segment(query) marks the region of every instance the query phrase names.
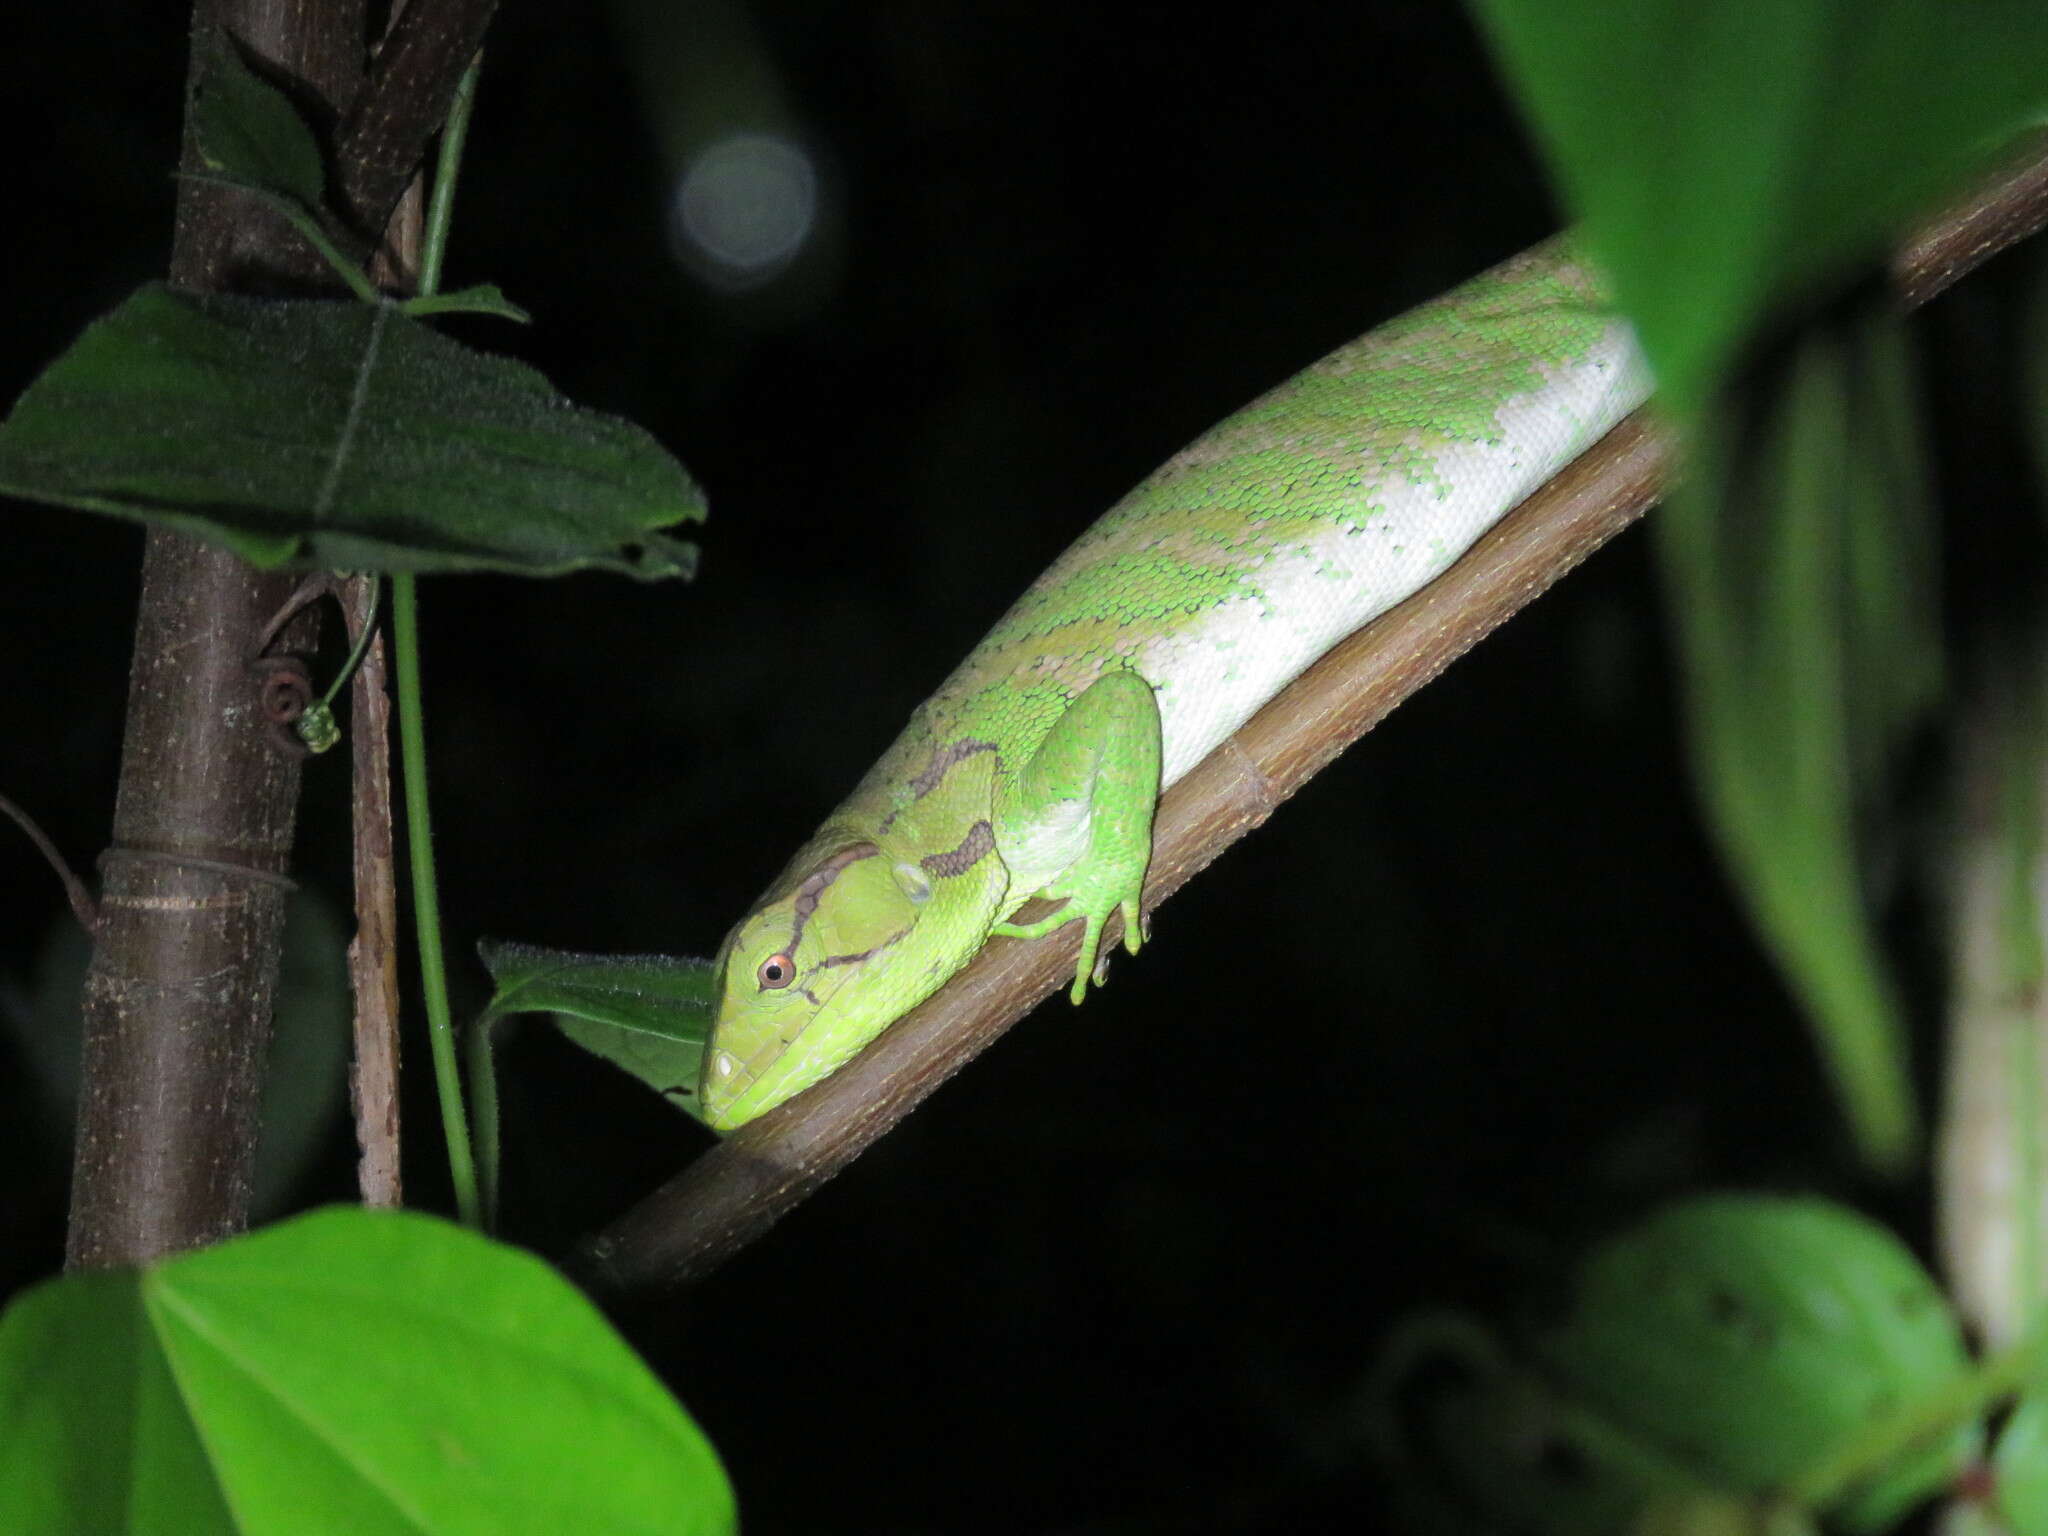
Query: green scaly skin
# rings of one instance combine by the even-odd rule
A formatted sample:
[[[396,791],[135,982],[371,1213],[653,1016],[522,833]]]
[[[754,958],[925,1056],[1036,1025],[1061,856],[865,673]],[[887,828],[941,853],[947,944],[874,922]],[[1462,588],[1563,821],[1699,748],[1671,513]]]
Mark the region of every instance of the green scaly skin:
[[[1141,898],[1157,797],[1336,641],[1434,579],[1481,533],[1633,409],[1649,391],[1630,333],[1564,243],[1553,240],[1347,345],[1225,421],[1168,462],[1085,533],[1030,589],[913,718],[903,734],[729,935],[719,957],[718,1004],[701,1086],[703,1114],[719,1130],[741,1125],[829,1074],[963,966],[991,937],[1034,938],[1077,919],[1086,925],[1071,997],[1100,979],[1102,925],[1120,911],[1130,952],[1142,944]],[[1009,919],[1037,896],[1061,903],[1048,917],[1021,927]]]

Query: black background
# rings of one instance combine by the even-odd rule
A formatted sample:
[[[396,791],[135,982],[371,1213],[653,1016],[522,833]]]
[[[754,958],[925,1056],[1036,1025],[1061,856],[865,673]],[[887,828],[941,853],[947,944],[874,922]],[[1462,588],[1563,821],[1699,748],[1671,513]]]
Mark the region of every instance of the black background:
[[[460,1011],[481,1001],[480,934],[590,950],[710,953],[724,929],[1010,598],[1103,506],[1209,423],[1342,340],[1550,232],[1560,217],[1464,14],[1451,4],[1263,5],[1209,23],[1180,8],[812,3],[757,7],[751,53],[824,168],[828,233],[782,283],[738,297],[700,284],[666,246],[664,109],[708,99],[721,63],[652,0],[646,13],[509,3],[492,39],[448,281],[494,280],[537,315],[530,330],[465,320],[458,334],[531,360],[572,397],[647,424],[705,483],[713,511],[695,586],[466,577],[426,583],[425,649],[439,856]],[[1638,528],[1456,666],[1158,916],[1155,944],[1080,1011],[1048,1005],[726,1273],[623,1320],[727,1456],[752,1532],[1353,1529],[1376,1506],[1347,1405],[1390,1318],[1417,1302],[1512,1298],[1551,1273],[1577,1239],[1671,1190],[1730,1182],[1857,1192],[1802,1026],[1731,902],[1684,785],[1666,638]],[[184,42],[177,8],[79,0],[19,18],[0,379],[9,400],[80,326],[165,265]],[[7,504],[0,780],[83,863],[107,840],[140,535],[126,524]],[[531,1027],[506,1056],[509,1237],[556,1253],[670,1174],[708,1138],[628,1080]],[[69,1145],[2,1039],[0,1290],[58,1262]],[[24,844],[0,840],[0,986],[18,1025],[62,902]],[[301,878],[346,905],[345,754],[307,773]],[[416,1201],[446,1209],[422,1047],[409,1068],[409,1176]],[[1997,276],[1947,303],[1948,354],[1989,346]],[[340,1122],[295,1203],[349,1197],[349,1134]]]

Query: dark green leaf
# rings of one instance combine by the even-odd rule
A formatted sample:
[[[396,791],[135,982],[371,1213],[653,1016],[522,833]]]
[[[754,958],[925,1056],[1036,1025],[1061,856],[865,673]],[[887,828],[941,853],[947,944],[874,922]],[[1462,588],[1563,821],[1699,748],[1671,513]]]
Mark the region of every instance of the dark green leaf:
[[[1838,514],[1841,519],[1844,689],[1848,726],[1849,779],[1861,811],[1880,804],[1901,748],[1942,701],[1945,683],[1944,651],[1937,602],[1941,579],[1940,527],[1915,385],[1916,365],[1904,325],[1876,316],[1859,327],[1849,341],[1849,437]]]
[[[316,211],[296,198],[282,194],[267,186],[228,173],[193,172],[184,174],[184,179],[233,187],[250,194],[270,207],[299,233],[312,248],[320,254],[356,297],[367,304],[381,303],[383,296],[364,269],[344,252],[322,223]]]
[[[696,549],[655,530],[703,515],[702,498],[684,470],[635,425],[570,405],[533,369],[462,347],[386,305],[187,296],[152,284],[93,326],[29,388],[0,432],[0,493],[168,525],[225,544],[255,563],[359,571],[492,569],[542,576],[590,566],[650,578],[689,574]]]
[[[2048,102],[2048,35],[2037,0],[1971,0],[1967,5],[1885,0],[1470,0],[1548,157],[1561,191],[1638,328],[1668,408],[1685,419],[1709,398],[1715,378],[1768,312],[1883,248],[1909,219],[1981,166],[2000,139],[2033,121]]]
[[[532,315],[508,299],[496,285],[486,283],[436,295],[415,297],[402,301],[400,307],[405,313],[416,318],[437,313],[480,313],[521,323],[530,323]]]
[[[1933,1280],[1891,1233],[1851,1211],[1819,1200],[1729,1195],[1693,1199],[1667,1208],[1595,1250],[1581,1269],[1568,1321],[1536,1338],[1534,1350],[1545,1378],[1582,1406],[1683,1457],[1708,1483],[1739,1495],[1771,1491],[1863,1429],[1956,1382],[1969,1370],[1958,1324]],[[1942,1485],[1974,1455],[1980,1435],[1970,1426],[1914,1453],[1829,1511],[1846,1530],[1880,1530]]]
[[[535,1259],[427,1217],[338,1208],[133,1273],[61,1279],[24,1294],[0,1318],[0,1506],[22,1536],[93,1531],[299,1536],[591,1530],[713,1536],[736,1529],[732,1491],[704,1435],[582,1296]]]
[[[478,950],[497,987],[484,1015],[490,1018],[518,1012],[558,1012],[684,1043],[702,1044],[709,1030],[714,978],[709,960],[657,955],[603,955],[564,951],[508,942],[483,941]]]
[[[697,1093],[703,1049],[703,1040],[687,1041],[566,1013],[556,1013],[553,1021],[564,1037],[586,1051],[609,1062],[643,1082],[674,1107],[699,1119]]]
[[[320,209],[325,193],[324,167],[317,140],[285,93],[249,67],[237,42],[217,26],[208,30],[188,120],[203,164],[226,177],[290,198],[312,213]]]
[[[1898,1006],[1880,957],[1862,885],[1873,828],[1885,824],[1887,773],[1909,732],[1937,699],[1941,677],[1933,525],[1899,337],[1888,320],[1847,335],[1810,337],[1775,392],[1763,394],[1751,419],[1729,411],[1695,456],[1692,476],[1672,497],[1655,525],[1686,674],[1694,770],[1725,858],[1758,924],[1813,1021],[1849,1121],[1868,1160],[1889,1173],[1905,1168],[1917,1135]],[[1749,440],[1749,419],[1767,424]]]
[[[512,1013],[547,1012],[570,1041],[639,1078],[669,1103],[695,1117],[702,1050],[711,1026],[713,977],[710,961],[655,955],[629,956],[592,955],[487,941],[478,948],[498,987],[478,1027]]]

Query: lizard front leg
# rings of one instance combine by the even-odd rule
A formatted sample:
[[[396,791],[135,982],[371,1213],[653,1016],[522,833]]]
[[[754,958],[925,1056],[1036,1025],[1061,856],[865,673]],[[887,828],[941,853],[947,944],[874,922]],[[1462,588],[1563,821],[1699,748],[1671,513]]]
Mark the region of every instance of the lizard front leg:
[[[1092,977],[1099,986],[1107,961],[1096,962],[1103,928],[1111,911],[1123,912],[1125,948],[1136,955],[1143,939],[1140,899],[1151,852],[1151,831],[1161,780],[1161,725],[1153,689],[1137,672],[1125,670],[1102,675],[1058,717],[1008,791],[999,817],[998,838],[1006,865],[1025,876],[1012,887],[1016,908],[1033,896],[1062,902],[1057,910],[1029,924],[996,922],[991,934],[1034,939],[1080,918],[1085,926],[1071,998],[1079,1004]]]

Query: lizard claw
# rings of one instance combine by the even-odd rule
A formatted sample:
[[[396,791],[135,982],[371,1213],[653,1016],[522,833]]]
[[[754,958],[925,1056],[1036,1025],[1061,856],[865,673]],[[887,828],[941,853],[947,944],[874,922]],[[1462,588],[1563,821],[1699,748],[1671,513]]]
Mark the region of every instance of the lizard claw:
[[[1110,911],[1120,912],[1123,922],[1123,946],[1135,956],[1146,938],[1150,938],[1149,916],[1142,911],[1137,893],[1097,908],[1091,891],[1077,890],[1063,881],[1036,893],[1060,902],[1054,910],[1030,923],[997,922],[988,930],[992,936],[1031,939],[1042,937],[1079,918],[1085,925],[1070,998],[1075,1005],[1083,1001],[1090,983],[1099,986],[1106,983],[1110,955],[1102,949],[1101,941]]]
[[[1071,1002],[1078,1005],[1084,1000],[1091,978],[1097,986],[1106,980],[1109,953],[1101,950],[1100,941],[1105,918],[1090,913],[1087,918],[1073,986],[1069,993]]]

